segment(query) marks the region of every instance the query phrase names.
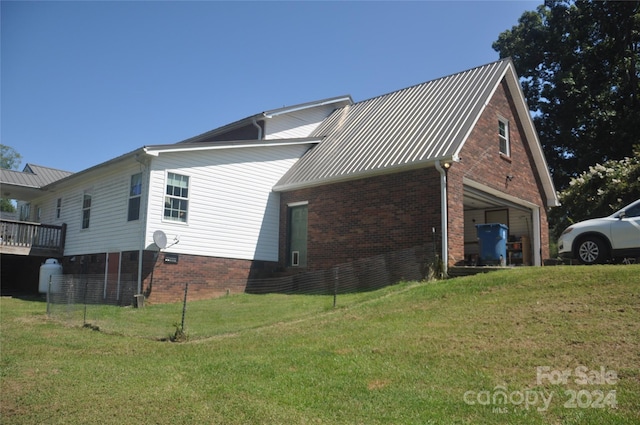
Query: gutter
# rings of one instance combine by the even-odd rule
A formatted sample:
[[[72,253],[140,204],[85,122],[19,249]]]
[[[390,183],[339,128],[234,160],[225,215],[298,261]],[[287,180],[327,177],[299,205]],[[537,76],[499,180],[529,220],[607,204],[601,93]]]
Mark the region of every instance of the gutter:
[[[140,212],[140,245],[138,253],[137,288],[136,295],[142,294],[142,285],[143,265],[144,251],[146,247],[146,241],[147,219],[150,189],[150,158],[140,155],[136,155],[135,160],[141,164],[143,175]]]

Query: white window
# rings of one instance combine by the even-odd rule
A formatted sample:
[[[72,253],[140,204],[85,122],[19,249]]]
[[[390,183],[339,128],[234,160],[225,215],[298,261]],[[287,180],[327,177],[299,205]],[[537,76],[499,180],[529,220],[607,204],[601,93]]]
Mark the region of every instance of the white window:
[[[62,202],[62,198],[58,198],[57,200],[56,207],[56,218],[59,219],[61,218],[61,212]]]
[[[498,121],[499,143],[499,152],[506,156],[510,156],[510,147],[509,132],[509,128],[508,121],[499,117]]]
[[[128,221],[138,220],[140,215],[141,194],[142,190],[142,173],[138,173],[131,176],[130,185],[129,195],[128,214]]]
[[[164,213],[164,219],[169,220],[183,222],[187,222],[189,186],[189,177],[169,172],[167,176],[166,191]]]
[[[92,195],[88,192],[84,192],[83,196],[82,213],[82,229],[86,229],[89,228],[90,220],[91,205],[92,201]]]

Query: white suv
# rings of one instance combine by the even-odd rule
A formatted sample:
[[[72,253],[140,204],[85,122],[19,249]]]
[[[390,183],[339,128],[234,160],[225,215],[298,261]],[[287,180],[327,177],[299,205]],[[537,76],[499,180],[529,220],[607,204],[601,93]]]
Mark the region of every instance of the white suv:
[[[565,229],[558,241],[558,247],[559,255],[564,258],[575,258],[584,264],[592,264],[601,263],[616,259],[640,257],[640,198],[622,209],[607,217],[587,220],[572,225]]]

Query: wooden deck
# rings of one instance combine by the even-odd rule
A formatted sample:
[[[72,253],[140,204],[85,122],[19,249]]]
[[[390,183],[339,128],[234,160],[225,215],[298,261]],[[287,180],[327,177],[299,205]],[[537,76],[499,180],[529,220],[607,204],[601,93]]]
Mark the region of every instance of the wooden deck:
[[[60,226],[29,222],[0,219],[0,254],[6,254],[26,256],[61,256],[64,251],[66,232],[66,223]]]

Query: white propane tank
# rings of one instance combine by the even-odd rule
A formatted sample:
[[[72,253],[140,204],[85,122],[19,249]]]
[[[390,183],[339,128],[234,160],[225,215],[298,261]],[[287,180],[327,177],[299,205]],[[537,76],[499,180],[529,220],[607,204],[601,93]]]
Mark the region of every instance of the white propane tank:
[[[61,275],[63,270],[62,266],[57,259],[48,259],[40,266],[39,279],[39,292],[45,294],[49,291],[49,281],[51,276],[57,275]],[[61,291],[60,282],[52,278],[51,293],[56,293]]]

